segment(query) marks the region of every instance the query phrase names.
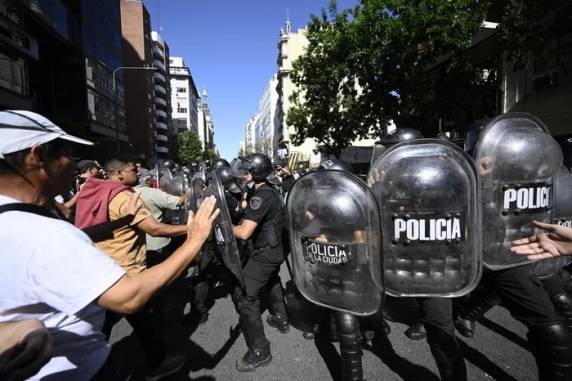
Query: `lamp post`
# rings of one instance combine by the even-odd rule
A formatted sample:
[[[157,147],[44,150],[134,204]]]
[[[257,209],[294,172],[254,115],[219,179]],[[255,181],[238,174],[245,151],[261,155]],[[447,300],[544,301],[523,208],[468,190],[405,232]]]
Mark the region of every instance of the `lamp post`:
[[[113,96],[115,102],[116,92],[116,73],[120,70],[143,70],[152,71],[157,70],[156,68],[147,66],[139,67],[125,66],[121,66],[113,70],[112,74],[112,78]],[[116,110],[115,116],[116,114],[115,123],[115,135],[116,151],[116,155],[119,155],[120,150],[119,129],[118,114]]]

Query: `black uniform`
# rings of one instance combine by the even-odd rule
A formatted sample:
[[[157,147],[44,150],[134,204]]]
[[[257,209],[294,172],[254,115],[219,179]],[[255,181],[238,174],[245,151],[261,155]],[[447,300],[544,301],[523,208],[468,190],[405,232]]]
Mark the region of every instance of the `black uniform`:
[[[239,305],[240,325],[245,337],[248,348],[252,351],[269,347],[269,342],[265,337],[263,323],[261,317],[259,296],[262,291],[267,291],[270,311],[273,315],[278,316],[287,321],[286,309],[284,303],[282,286],[279,274],[280,266],[284,259],[284,255],[282,243],[282,233],[285,223],[285,217],[279,192],[268,184],[264,184],[255,190],[250,200],[244,219],[252,221],[258,224],[251,238],[253,249],[249,256],[243,269],[243,296]]]
[[[192,304],[195,313],[201,315],[201,323],[206,320],[211,301],[209,299],[210,294],[217,281],[224,283],[233,289],[235,284],[234,279],[230,271],[226,269],[221,261],[217,246],[215,242],[209,241],[204,247],[194,274],[191,285],[192,289]],[[241,197],[241,193],[236,196],[225,190],[225,200],[231,215],[232,224],[237,224],[243,215],[242,211],[237,211]],[[242,248],[241,242],[237,242],[240,252]],[[236,304],[235,295],[232,295]]]

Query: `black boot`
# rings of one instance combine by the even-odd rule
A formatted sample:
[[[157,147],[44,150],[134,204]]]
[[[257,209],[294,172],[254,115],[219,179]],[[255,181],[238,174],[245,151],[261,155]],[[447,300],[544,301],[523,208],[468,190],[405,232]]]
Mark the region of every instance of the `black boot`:
[[[495,306],[501,303],[501,301],[496,292],[489,290],[480,290],[482,291],[477,291],[464,303],[460,307],[460,312],[455,321],[455,326],[460,334],[465,337],[470,338],[474,337],[475,327],[475,321],[479,320],[484,314]]]
[[[248,350],[245,355],[241,359],[236,362],[236,369],[241,372],[245,372],[252,371],[258,367],[266,365],[270,363],[272,359],[271,351],[270,350],[270,346],[266,346],[268,347],[258,349]]]
[[[284,318],[282,314],[277,314],[275,315],[269,314],[266,320],[269,326],[276,328],[280,331],[278,332],[285,334],[289,332],[290,326],[287,319]]]
[[[424,326],[422,322],[416,322],[416,323],[412,325],[405,331],[405,335],[412,340],[420,340],[425,338],[427,333]]]
[[[556,323],[532,327],[528,335],[532,350],[536,360],[539,373],[539,381],[567,381],[572,379],[572,345],[565,323]]]
[[[342,368],[342,379],[345,381],[359,381],[363,380],[362,358],[362,351],[360,337],[359,325],[356,317],[347,313],[335,312],[335,318],[338,335],[340,342],[340,353]]]

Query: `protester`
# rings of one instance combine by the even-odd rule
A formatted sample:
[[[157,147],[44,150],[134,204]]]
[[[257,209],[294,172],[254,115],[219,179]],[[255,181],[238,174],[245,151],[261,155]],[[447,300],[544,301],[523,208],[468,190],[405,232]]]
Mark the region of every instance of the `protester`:
[[[513,241],[511,251],[520,255],[527,255],[527,259],[534,260],[562,256],[572,255],[572,228],[565,227],[557,224],[548,224],[533,220],[533,224],[537,227],[547,231],[547,234],[540,234]]]
[[[88,179],[82,189],[77,205],[76,226],[83,228],[109,221],[114,222],[126,217],[126,206],[133,191],[132,187],[138,185],[138,172],[134,162],[120,159],[111,159],[106,163],[105,170],[109,180],[103,180],[92,178]],[[171,237],[185,234],[187,230],[186,225],[169,225],[157,221],[147,207],[143,206],[135,215],[131,222],[116,229],[106,239],[98,240],[96,246],[111,257],[129,274],[137,274],[147,269],[147,257],[146,234],[156,237]],[[165,311],[170,301],[167,293],[160,293],[154,298],[152,303],[140,312],[126,317],[132,326],[136,334],[142,342],[147,358],[147,379],[155,379],[175,373],[185,364],[185,356],[181,353],[175,353],[174,348],[164,340],[162,320],[163,316],[155,311]],[[108,312],[103,332],[109,337],[113,326],[121,319],[120,315]]]
[[[110,350],[102,331],[105,309],[130,315],[141,309],[159,289],[169,284],[185,270],[209,235],[214,220],[218,214],[214,197],[205,200],[191,223],[187,224],[187,239],[169,259],[153,268],[137,273],[127,273],[106,255],[94,247],[88,236],[69,223],[59,220],[46,208],[57,194],[64,192],[69,186],[73,172],[69,142],[89,145],[93,143],[70,135],[41,115],[26,111],[2,111],[0,115],[0,226],[0,249],[3,261],[0,271],[0,322],[19,321],[27,319],[38,319],[49,329],[53,340],[53,356],[32,379],[50,378],[61,380],[89,380],[95,378],[113,380],[114,369],[107,360]]]
[[[154,298],[151,307],[154,311],[158,320],[158,327],[157,328],[158,336],[165,348],[165,352],[169,353],[171,358],[177,356],[181,345],[181,335],[177,328],[179,328],[180,318],[175,308],[176,304],[176,293],[172,291],[172,287],[168,287],[160,292],[159,296]],[[158,222],[163,222],[166,212],[175,209],[184,204],[187,197],[187,193],[177,196],[172,195],[160,189],[149,187],[149,181],[152,177],[150,173],[146,169],[138,167],[139,184],[133,188],[139,194],[145,206]],[[170,237],[157,237],[146,233],[146,249],[147,267],[153,266],[164,261],[176,248],[178,241],[172,241]]]

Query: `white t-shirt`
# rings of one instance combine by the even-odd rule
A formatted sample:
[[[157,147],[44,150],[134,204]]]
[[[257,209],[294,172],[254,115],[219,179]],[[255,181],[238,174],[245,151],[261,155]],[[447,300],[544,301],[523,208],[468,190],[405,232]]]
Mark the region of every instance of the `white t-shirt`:
[[[0,214],[0,322],[28,319],[39,319],[49,330],[53,339],[53,358],[31,379],[38,379],[50,375],[59,380],[90,380],[106,360],[110,349],[101,330],[104,322],[104,309],[95,303],[96,299],[124,275],[124,271],[109,257],[94,246],[89,237],[70,223],[26,212],[10,211]],[[18,201],[0,194],[0,205]]]

